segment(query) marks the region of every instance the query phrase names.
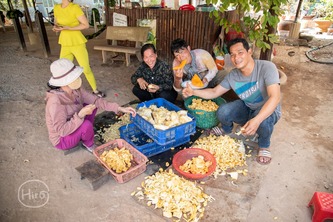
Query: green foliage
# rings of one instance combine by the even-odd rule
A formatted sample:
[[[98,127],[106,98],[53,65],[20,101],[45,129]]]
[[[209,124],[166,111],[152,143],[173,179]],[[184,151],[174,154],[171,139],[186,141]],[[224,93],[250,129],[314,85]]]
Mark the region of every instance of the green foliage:
[[[320,2],[315,5],[315,10],[314,10],[317,16],[317,17],[321,18],[325,20],[329,20],[333,21],[333,0],[321,0]]]
[[[9,11],[13,11],[15,9],[19,8],[23,8],[23,4],[21,0],[0,0],[0,10],[4,12]],[[27,4],[30,8],[33,4],[33,1],[31,0],[26,0],[27,2]],[[8,17],[7,15],[6,17]],[[12,17],[11,15],[10,17]]]
[[[216,10],[211,12],[210,16],[215,18],[215,22],[225,28],[227,34],[231,28],[238,32],[240,31],[244,33],[246,38],[250,42],[255,42],[256,46],[265,52],[265,50],[271,48],[268,43],[275,43],[278,41],[278,37],[274,34],[270,34],[268,28],[270,26],[276,28],[279,21],[279,16],[283,14],[282,6],[288,3],[288,0],[226,0],[222,1],[216,0],[207,0],[207,4],[219,4]],[[231,8],[234,8],[238,13],[240,19],[240,23],[233,23],[224,18],[226,11]],[[260,16],[253,16],[254,14]]]
[[[6,17],[9,19],[22,18],[24,16],[22,12],[18,10],[9,10],[8,12],[7,10]]]
[[[0,10],[3,11],[7,11],[12,10],[18,8],[23,8],[23,4],[21,0],[0,0]],[[28,6],[32,6],[32,0],[26,0]]]
[[[99,9],[93,8],[92,9],[91,18],[90,25],[92,25],[93,27],[94,23],[94,18],[93,14],[95,14],[95,18],[96,24],[97,22],[100,23],[100,14],[98,10]]]
[[[160,1],[158,0],[151,0],[150,3],[151,6],[155,6],[160,4]]]
[[[156,39],[155,35],[151,32],[148,33],[147,42],[145,43],[150,43],[153,44],[156,48]]]
[[[115,7],[117,2],[116,0],[109,0],[107,1],[108,7]]]
[[[0,0],[0,10],[3,11],[7,11],[8,10],[7,3],[5,0]]]

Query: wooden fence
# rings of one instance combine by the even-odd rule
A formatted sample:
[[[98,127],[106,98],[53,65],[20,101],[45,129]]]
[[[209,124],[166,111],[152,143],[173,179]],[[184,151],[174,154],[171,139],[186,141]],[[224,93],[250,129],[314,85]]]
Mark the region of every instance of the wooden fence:
[[[127,20],[128,26],[137,26],[137,19],[156,19],[156,38],[157,44],[156,46],[158,55],[165,61],[170,62],[174,59],[170,49],[171,42],[177,38],[182,38],[186,40],[192,49],[200,48],[212,52],[214,42],[217,40],[220,33],[220,26],[216,25],[213,19],[209,18],[209,12],[191,11],[167,10],[163,10],[143,8],[144,9],[109,9],[107,13],[107,25],[113,25],[113,13],[119,13],[127,16]]]

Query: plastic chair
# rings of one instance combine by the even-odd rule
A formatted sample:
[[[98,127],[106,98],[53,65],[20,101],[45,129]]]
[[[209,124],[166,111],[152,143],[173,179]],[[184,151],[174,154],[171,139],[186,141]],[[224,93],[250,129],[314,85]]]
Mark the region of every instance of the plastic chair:
[[[195,11],[195,7],[189,4],[184,4],[186,5],[182,5],[179,9],[179,10],[186,11]]]
[[[322,222],[327,219],[333,219],[333,194],[321,192],[315,192],[311,200],[308,205],[309,208],[312,204],[313,206],[314,212],[312,217],[312,221],[315,222]]]

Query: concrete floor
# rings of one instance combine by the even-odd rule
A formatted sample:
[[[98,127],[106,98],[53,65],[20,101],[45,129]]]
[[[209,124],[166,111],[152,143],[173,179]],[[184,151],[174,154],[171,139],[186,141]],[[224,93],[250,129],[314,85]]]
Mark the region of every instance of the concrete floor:
[[[31,46],[27,40],[28,52],[21,52],[15,33],[10,28],[6,33],[0,32],[1,83],[0,90],[0,119],[1,123],[0,134],[0,221],[141,221],[169,221],[162,217],[160,211],[147,207],[144,202],[139,202],[129,195],[141,184],[147,174],[145,173],[124,184],[118,184],[112,179],[96,191],[92,191],[85,181],[81,179],[75,168],[85,162],[95,158],[86,151],[81,150],[65,156],[62,152],[53,148],[48,140],[44,117],[44,96],[47,82],[50,77],[49,64],[56,59],[60,49],[57,43],[57,36],[47,27],[52,54],[49,58],[45,58],[40,44]],[[311,221],[312,210],[306,207],[315,190],[333,193],[332,147],[333,117],[332,82],[332,66],[310,62],[304,55],[307,48],[295,46],[277,46],[277,52],[274,61],[279,68],[283,67],[288,77],[287,84],[280,87],[283,94],[283,116],[276,126],[272,139],[273,159],[271,165],[263,166],[255,162],[255,152],[247,161],[249,176],[242,176],[233,184],[229,178],[223,176],[208,181],[202,186],[206,192],[216,198],[207,207],[202,221],[243,221],[256,222],[283,221],[306,222]],[[133,57],[131,66],[125,67],[121,62],[101,66],[101,53],[93,50],[93,45],[105,43],[103,35],[87,43],[92,68],[95,74],[99,88],[107,93],[107,100],[124,104],[135,99],[131,92],[130,76],[138,66],[138,61]],[[35,191],[48,190],[48,199],[43,206],[36,208],[27,207],[20,201],[22,185],[31,180],[43,181]],[[292,50],[297,53],[292,58],[286,54]],[[86,33],[93,33],[92,29]],[[28,41],[26,29],[25,36]],[[85,88],[89,86],[84,82]],[[119,96],[115,97],[116,92]]]

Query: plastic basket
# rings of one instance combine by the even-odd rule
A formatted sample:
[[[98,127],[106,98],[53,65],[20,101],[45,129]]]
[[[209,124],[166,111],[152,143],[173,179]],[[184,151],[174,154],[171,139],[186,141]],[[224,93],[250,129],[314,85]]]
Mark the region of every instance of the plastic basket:
[[[197,180],[204,179],[204,178],[209,176],[215,171],[216,167],[216,160],[213,154],[206,150],[198,148],[187,148],[189,149],[184,149],[176,153],[173,158],[172,163],[173,166],[176,171],[184,177],[188,179]],[[205,174],[194,174],[185,172],[180,169],[180,165],[181,167],[187,160],[191,160],[194,157],[198,157],[199,155],[203,156],[205,161],[211,161],[212,165],[208,168],[208,172]]]
[[[166,130],[161,130],[155,129],[153,125],[139,115],[137,115],[132,119],[134,124],[139,128],[159,145],[165,145],[176,142],[178,140],[188,137],[196,132],[196,122],[193,116],[188,113],[187,115],[192,118],[192,121],[186,123]],[[181,110],[179,107],[162,98],[157,98],[159,99],[154,99],[149,101],[138,104],[137,109],[141,107],[148,107],[151,105],[155,105],[158,107],[164,106],[163,107],[171,111],[177,111]]]
[[[149,157],[153,156],[168,150],[172,148],[172,147],[176,147],[186,143],[190,141],[190,136],[186,136],[166,145],[159,145],[155,142],[147,135],[136,126],[135,124],[131,123],[132,124],[125,125],[119,128],[120,133],[120,137],[125,140],[134,147],[146,156]]]
[[[218,125],[219,123],[219,121],[216,115],[216,110],[215,112],[211,111],[207,111],[195,109],[195,110],[188,107],[192,104],[192,100],[195,99],[199,98],[203,100],[208,101],[208,99],[203,99],[199,97],[195,96],[191,96],[185,100],[185,106],[189,113],[193,115],[195,118],[197,127],[204,129],[208,129]],[[218,97],[214,99],[210,99],[213,101],[219,106],[224,103],[226,103],[226,102],[223,98],[219,97]]]
[[[146,170],[146,163],[148,162],[148,158],[124,140],[122,139],[116,139],[100,146],[95,149],[93,153],[102,164],[108,169],[115,180],[119,183],[124,183],[134,178],[142,173]],[[109,168],[107,164],[106,164],[101,160],[100,156],[104,151],[108,151],[115,148],[117,147],[120,148],[124,147],[130,151],[133,156],[133,160],[132,165],[128,171],[119,174],[114,172],[113,170]]]

